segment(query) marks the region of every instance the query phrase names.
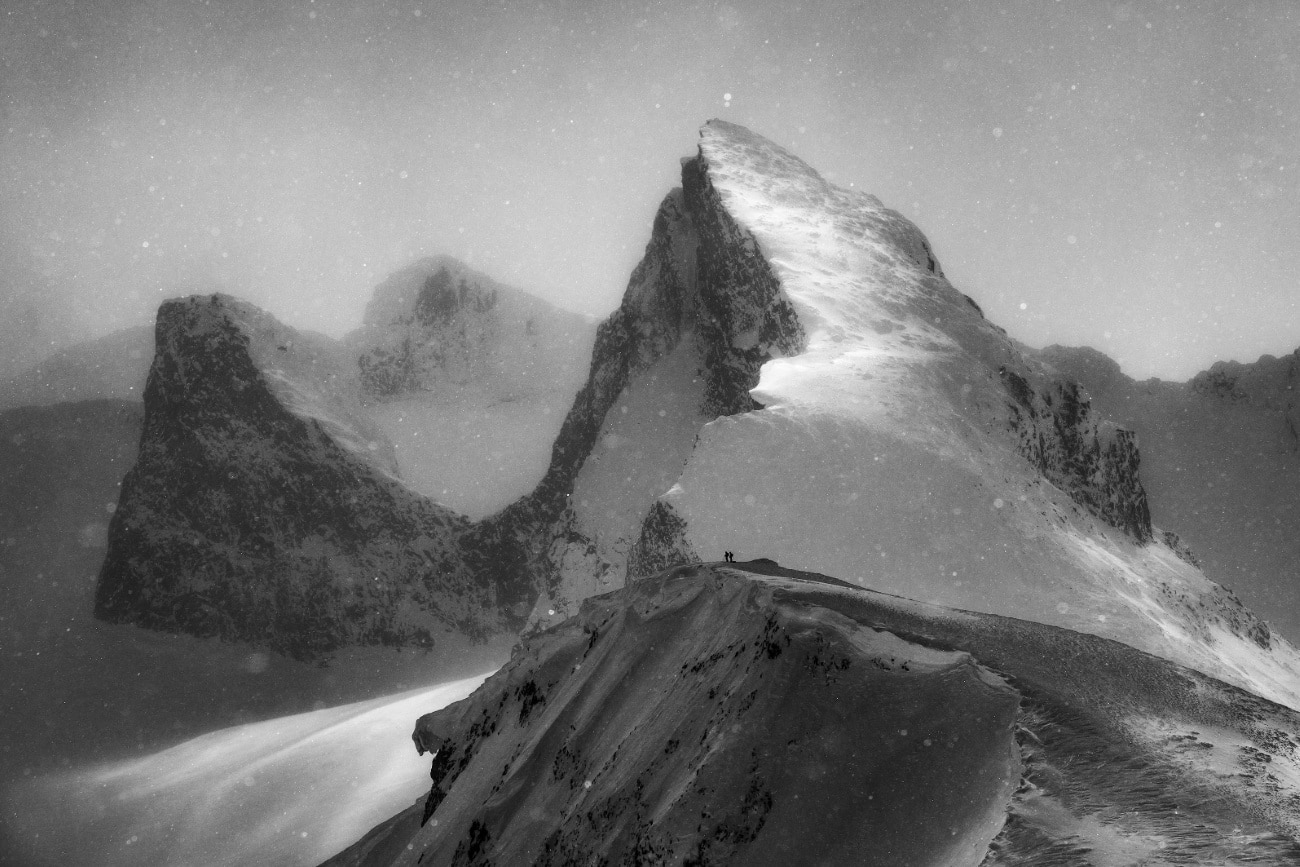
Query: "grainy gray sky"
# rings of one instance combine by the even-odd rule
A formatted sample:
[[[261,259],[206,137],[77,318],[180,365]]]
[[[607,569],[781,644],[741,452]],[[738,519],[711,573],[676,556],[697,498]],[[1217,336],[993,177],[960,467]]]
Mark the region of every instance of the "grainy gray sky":
[[[1030,344],[1087,343],[1115,356],[1131,375],[1182,379],[1216,359],[1287,353],[1300,344],[1300,8],[1291,0],[1268,2],[991,2],[703,2],[327,0],[0,0],[0,342],[0,366],[31,343],[147,322],[163,296],[222,288],[260,304],[294,325],[338,334],[357,324],[370,289],[387,273],[419,255],[444,251],[568,307],[602,314],[614,309],[644,245],[658,200],[678,180],[678,157],[693,153],[698,125],[714,115],[746,125],[796,152],[835,182],[869,190],[917,222],[931,239],[951,280],[999,323]]]

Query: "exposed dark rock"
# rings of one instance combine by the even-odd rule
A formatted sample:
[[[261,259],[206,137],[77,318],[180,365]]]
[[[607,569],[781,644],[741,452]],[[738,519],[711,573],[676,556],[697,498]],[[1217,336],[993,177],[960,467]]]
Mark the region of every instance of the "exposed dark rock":
[[[945,609],[859,589],[820,575],[736,563],[724,569],[682,567],[585,603],[579,616],[520,645],[510,663],[468,700],[419,719],[417,740],[436,732],[448,746],[434,760],[431,809],[422,828],[389,824],[376,831],[401,836],[425,864],[487,863],[586,864],[910,863],[1068,864],[1123,839],[1127,854],[1212,863],[1291,863],[1300,853],[1295,840],[1300,793],[1272,771],[1292,765],[1300,715],[1233,687],[1110,640],[1010,618]],[[370,858],[364,841],[329,863],[375,867],[396,862],[382,853]],[[520,720],[528,683],[546,684],[547,703]],[[1236,752],[1239,773],[1225,777],[1219,764]]]
[[[683,188],[671,192],[661,203],[644,256],[632,274],[622,304],[598,329],[588,381],[574,401],[554,446],[549,470],[534,492],[475,529],[475,548],[484,552],[483,568],[491,570],[493,562],[517,564],[538,578],[540,586],[555,591],[564,579],[560,549],[551,543],[565,537],[576,546],[590,545],[568,501],[579,472],[594,448],[608,414],[637,372],[649,369],[686,339],[700,356],[700,369],[707,381],[701,412],[707,417],[746,411],[756,407],[748,391],[757,384],[759,367],[773,356],[798,353],[805,338],[798,319],[752,236],[736,225],[713,189],[703,155],[683,163]],[[504,545],[512,552],[504,558],[495,553]],[[621,576],[625,564],[615,564]]]
[[[798,354],[807,340],[794,310],[781,291],[779,283],[751,234],[738,226],[722,204],[709,177],[706,159],[701,155],[683,165],[683,188],[685,203],[700,239],[696,255],[698,296],[702,306],[697,325],[708,381],[704,411],[721,416],[758,408],[748,392],[758,383],[759,367],[774,356]]]
[[[1183,560],[1196,568],[1201,568],[1202,563],[1191,549],[1174,531],[1160,531],[1160,539]]]
[[[999,372],[1009,396],[1010,424],[1016,434],[1019,450],[1046,478],[1101,519],[1144,543],[1152,540],[1149,504],[1138,473],[1140,458],[1134,433],[1098,418],[1091,412],[1090,399],[1076,381],[1002,367]]]
[[[693,552],[685,536],[686,523],[674,510],[670,504],[662,500],[656,500],[642,525],[641,536],[628,555],[627,578],[631,581],[661,572],[671,567],[699,562],[701,558]]]
[[[159,629],[258,642],[298,656],[321,655],[346,644],[431,645],[436,630],[447,627],[481,638],[521,622],[510,606],[527,593],[526,578],[516,575],[497,585],[470,572],[460,546],[469,522],[410,491],[386,472],[382,447],[362,419],[349,416],[346,400],[315,415],[290,409],[296,400],[319,409],[331,386],[298,371],[268,379],[266,362],[254,359],[268,345],[307,354],[306,341],[251,307],[222,295],[165,302],[158,316],[156,357],[146,390],[144,427],[137,465],[125,478],[96,592],[96,612],[101,618]],[[328,377],[328,357],[320,354],[304,362],[304,370]]]

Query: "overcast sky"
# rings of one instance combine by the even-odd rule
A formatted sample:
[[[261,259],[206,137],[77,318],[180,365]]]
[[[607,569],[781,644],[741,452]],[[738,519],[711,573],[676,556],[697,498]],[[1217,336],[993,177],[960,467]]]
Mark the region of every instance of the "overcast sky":
[[[0,330],[13,355],[49,326],[81,334],[147,322],[164,296],[222,289],[256,302],[292,324],[339,334],[358,324],[369,291],[385,274],[421,254],[445,252],[572,309],[604,314],[614,309],[647,239],[656,205],[679,178],[678,158],[693,153],[699,124],[714,116],[746,125],[792,150],[837,183],[871,191],[925,230],[954,285],[980,302],[989,317],[1029,344],[1090,344],[1117,358],[1131,375],[1183,379],[1217,359],[1288,353],[1300,345],[1300,13],[1294,0],[1271,2],[847,2],[457,2],[305,0],[1,0],[0,297],[10,314]],[[13,310],[33,310],[20,328]]]

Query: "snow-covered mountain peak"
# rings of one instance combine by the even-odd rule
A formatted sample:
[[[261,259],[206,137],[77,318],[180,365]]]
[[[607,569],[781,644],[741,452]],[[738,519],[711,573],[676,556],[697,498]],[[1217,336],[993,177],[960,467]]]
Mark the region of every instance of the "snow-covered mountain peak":
[[[730,271],[770,273],[776,285],[767,304],[790,307],[797,344],[757,343],[764,355],[750,393],[759,407],[705,423],[682,471],[648,517],[632,574],[687,556],[734,549],[777,556],[872,587],[939,604],[1018,616],[1111,637],[1297,706],[1300,656],[1152,530],[1134,435],[1094,416],[1086,391],[1021,349],[946,280],[922,232],[873,197],[832,186],[798,158],[739,126],[713,121],[701,131],[699,155],[682,169],[693,224],[715,222],[732,228],[718,240],[703,238],[699,248],[714,264],[700,276],[700,293],[745,291]],[[733,329],[732,346],[746,335]]]
[[[723,205],[754,237],[778,277],[807,334],[807,349],[797,356],[773,360],[764,367],[754,397],[765,406],[816,405],[821,412],[891,415],[915,436],[929,429],[934,419],[916,425],[917,370],[954,356],[981,331],[985,341],[1001,339],[996,329],[984,322],[976,306],[948,284],[926,238],[911,222],[869,194],[833,186],[801,160],[776,145],[734,124],[713,120],[701,130],[700,158]]]

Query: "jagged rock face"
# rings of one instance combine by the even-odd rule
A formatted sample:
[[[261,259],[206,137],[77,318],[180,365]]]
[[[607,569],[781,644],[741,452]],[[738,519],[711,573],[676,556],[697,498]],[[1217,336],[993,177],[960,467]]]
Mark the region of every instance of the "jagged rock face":
[[[331,865],[656,863],[717,865],[834,863],[939,865],[1091,863],[1090,854],[1114,855],[1113,863],[1291,863],[1300,853],[1300,715],[1198,674],[1104,639],[1008,618],[947,610],[862,590],[825,576],[782,569],[771,561],[678,569],[584,604],[581,615],[530,640],[470,699],[419,719],[413,735],[417,751],[435,753],[420,828],[409,811],[332,860]]]
[[[683,165],[684,200],[700,241],[696,253],[696,278],[702,310],[697,327],[707,381],[703,411],[717,416],[760,408],[749,392],[757,383],[760,366],[773,357],[796,354],[804,348],[805,334],[792,306],[781,292],[779,283],[751,234],[738,226],[723,206],[713,186],[703,157],[698,157]]]
[[[539,622],[571,612],[582,598],[620,586],[626,578],[628,554],[641,534],[641,525],[657,495],[671,486],[700,426],[715,417],[751,410],[757,406],[750,393],[766,360],[799,352],[805,339],[800,323],[752,235],[737,224],[718,199],[702,156],[682,164],[683,188],[671,192],[661,203],[644,256],[632,275],[622,305],[598,330],[588,383],[578,395],[556,442],[550,469],[535,493],[502,515],[502,525],[532,528],[530,567],[543,578],[544,593],[536,612]]]
[[[392,455],[355,407],[355,378],[322,341],[281,326],[255,308],[222,295],[169,301],[159,311],[156,355],[146,392],[144,428],[137,465],[125,478],[96,592],[96,615],[111,621],[259,642],[299,656],[323,653],[347,644],[429,645],[444,627],[483,637],[502,630],[517,617],[509,611],[529,595],[515,584],[487,585],[468,572],[460,542],[469,522],[408,490],[389,474]]]
[[[1020,452],[1050,481],[1107,523],[1122,530],[1139,542],[1151,541],[1152,533],[1147,497],[1138,474],[1140,460],[1136,440],[1132,432],[1097,420],[1090,408],[1090,399],[1075,380],[1049,380],[1034,387],[1017,372],[1003,367],[998,370],[1014,402],[1008,405],[1012,412],[1011,427],[1017,433]]]
[[[529,620],[541,626],[571,614],[580,599],[621,586],[628,575],[720,551],[772,552],[873,587],[975,610],[1007,612],[1121,640],[1288,702],[1300,703],[1300,655],[1258,627],[1258,621],[1165,542],[1153,543],[1132,437],[1095,420],[1083,391],[1019,349],[946,279],[921,231],[872,197],[834,187],[798,159],[741,127],[713,121],[702,130],[700,154],[683,165],[683,185],[661,204],[650,242],[619,309],[597,331],[589,375],[559,431],[546,474],[532,493],[474,525],[434,511],[456,541],[428,530],[435,564],[462,586],[519,615],[540,590]],[[420,286],[412,321],[421,327],[499,310],[507,301],[500,293],[492,309],[436,270]],[[330,435],[366,460],[367,443],[348,422]],[[299,544],[297,529],[284,540],[293,551]],[[181,534],[169,550],[185,550]]]
[[[1300,636],[1300,527],[1300,442],[1295,431],[1300,428],[1300,364],[1296,352],[1278,359],[1268,355],[1251,364],[1220,362],[1183,384],[1152,379],[1140,383],[1124,375],[1115,362],[1091,348],[1051,346],[1041,351],[1042,358],[1066,375],[1077,378],[1087,388],[1099,413],[1137,432],[1143,451],[1143,481],[1149,493],[1153,520],[1162,527],[1176,529],[1184,551],[1215,580],[1233,587],[1285,637]]]

